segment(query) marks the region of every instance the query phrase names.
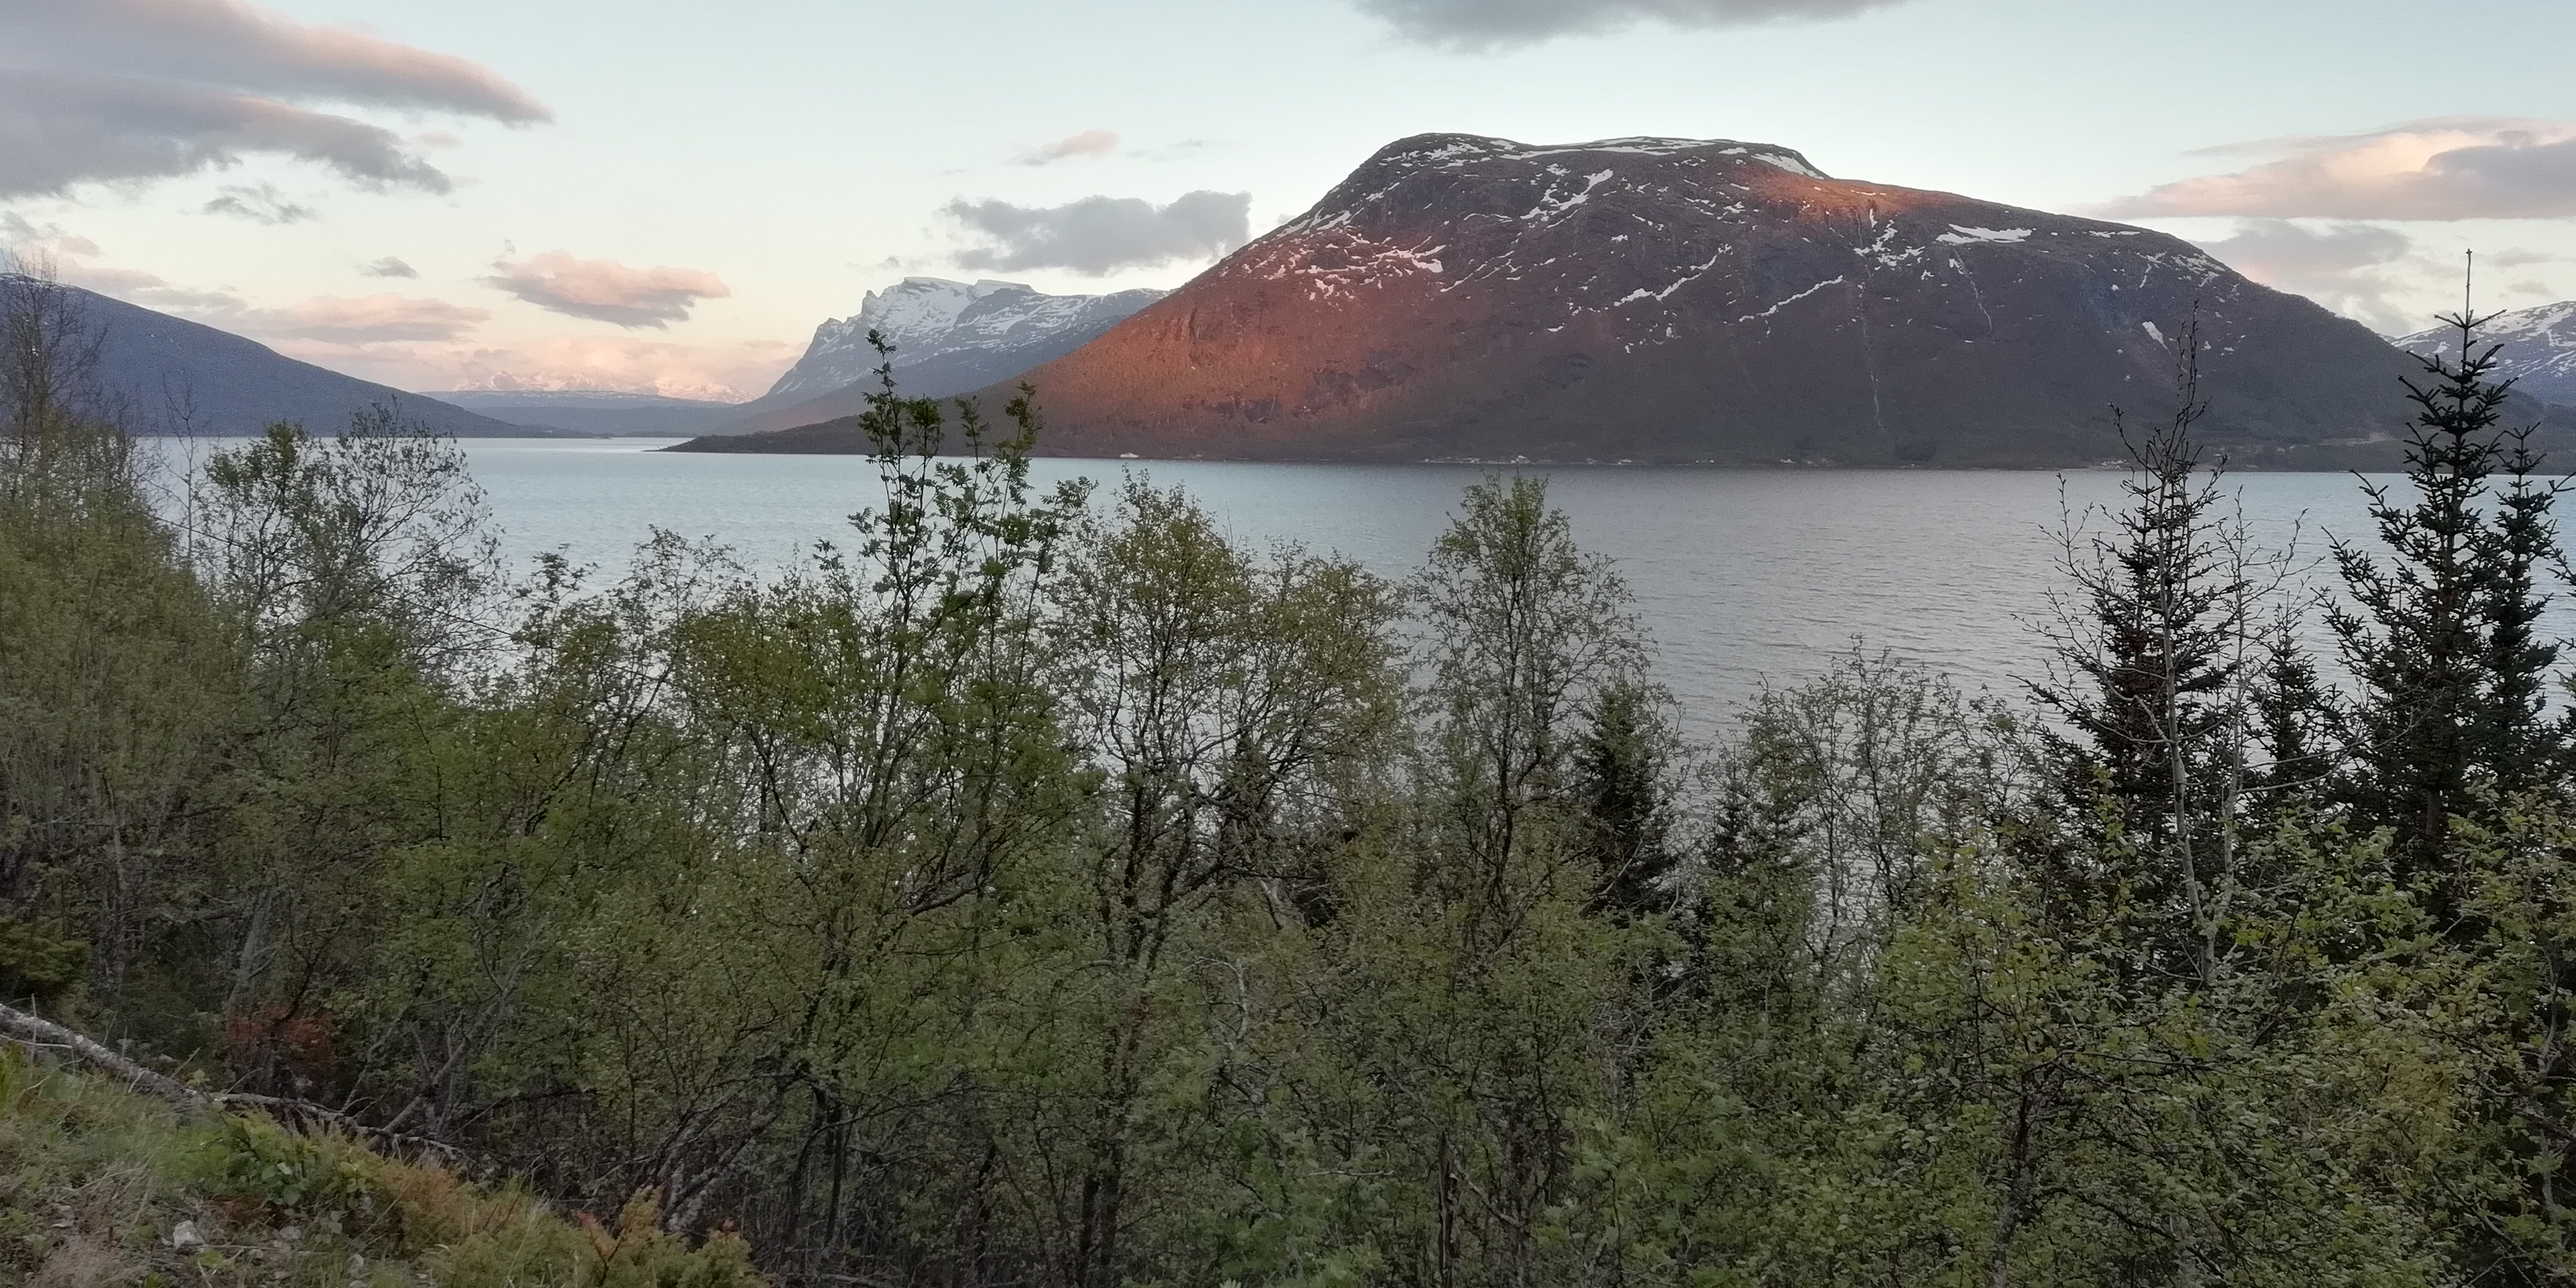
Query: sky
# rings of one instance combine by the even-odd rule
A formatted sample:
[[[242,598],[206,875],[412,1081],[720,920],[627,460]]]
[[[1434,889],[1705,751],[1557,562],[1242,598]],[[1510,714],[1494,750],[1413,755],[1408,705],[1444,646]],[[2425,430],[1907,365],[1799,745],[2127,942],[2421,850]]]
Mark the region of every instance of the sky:
[[[619,389],[731,401],[757,396],[800,353],[815,327],[904,276],[991,277],[1064,293],[1175,286],[1235,246],[1304,210],[1381,145],[1411,134],[1454,130],[1549,144],[1634,135],[1740,139],[1796,148],[1827,173],[2152,226],[2194,240],[2240,270],[2396,335],[2459,303],[2461,251],[2478,251],[2478,306],[2513,309],[2576,296],[2576,3],[2502,0],[2459,17],[2385,0],[942,0],[0,0],[0,245],[72,282],[256,338],[292,356],[405,389]]]

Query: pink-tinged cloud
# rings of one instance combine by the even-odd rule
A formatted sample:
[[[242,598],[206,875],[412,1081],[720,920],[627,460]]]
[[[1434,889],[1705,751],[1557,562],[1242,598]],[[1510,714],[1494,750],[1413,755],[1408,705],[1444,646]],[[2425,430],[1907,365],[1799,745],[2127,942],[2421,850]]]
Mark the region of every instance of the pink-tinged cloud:
[[[607,322],[626,328],[665,328],[670,322],[686,321],[698,300],[730,296],[730,290],[714,273],[670,267],[635,268],[612,260],[581,260],[564,251],[551,251],[517,262],[496,263],[496,274],[484,281],[518,299],[564,315]]]
[[[417,48],[354,31],[305,24],[237,0],[0,0],[0,27],[9,31],[14,64],[60,70],[149,77],[292,97],[313,97],[366,105],[434,109],[522,124],[549,119],[548,110],[525,90],[470,60]]]
[[[1047,143],[1030,150],[1023,159],[1023,165],[1040,166],[1079,156],[1102,156],[1114,151],[1121,141],[1121,135],[1109,130],[1092,129]]]
[[[447,191],[451,181],[419,155],[420,144],[378,125],[309,106],[312,102],[462,115],[521,125],[549,119],[545,107],[522,89],[476,63],[356,32],[302,24],[236,0],[0,0],[8,66],[0,69],[0,198],[57,194],[81,183],[160,179],[233,165],[249,154],[283,155],[326,166],[363,185]]]
[[[2205,150],[2213,154],[2252,154],[2279,158],[2235,173],[2185,179],[2108,203],[2100,212],[2115,217],[2226,216],[2406,220],[2451,220],[2481,218],[2555,218],[2576,215],[2576,124],[2526,119],[2453,118],[2406,123],[2366,134],[2263,140]]]
[[[349,344],[456,339],[470,332],[491,316],[488,311],[434,299],[387,294],[359,297],[321,296],[276,309],[242,309],[229,318],[203,317],[199,319],[257,338],[307,339]]]
[[[802,351],[802,345],[777,340],[691,346],[622,336],[554,336],[507,343],[437,342],[354,345],[288,340],[275,344],[290,356],[400,388],[432,392],[461,389],[520,390],[608,390],[727,402],[745,401],[765,391]]]

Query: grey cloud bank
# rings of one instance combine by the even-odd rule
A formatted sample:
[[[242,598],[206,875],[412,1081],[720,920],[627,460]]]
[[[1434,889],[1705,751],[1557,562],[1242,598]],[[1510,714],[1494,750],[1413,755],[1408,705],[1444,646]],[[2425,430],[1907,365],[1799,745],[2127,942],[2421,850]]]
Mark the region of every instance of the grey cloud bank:
[[[1417,42],[1468,50],[1524,45],[1562,36],[1604,32],[1647,22],[1686,28],[1720,28],[1835,19],[1901,4],[1907,0],[1359,0],[1359,8],[1391,24],[1402,35]]]
[[[2361,223],[2314,228],[2274,218],[2243,221],[2230,237],[2200,244],[2224,263],[2265,284],[2305,296],[2390,335],[2415,329],[2394,299],[2404,286],[2390,274],[2410,267],[2414,246],[2410,238],[2395,230]]]
[[[228,0],[0,0],[0,18],[17,58],[48,69],[137,76],[297,97],[312,96],[379,106],[442,109],[505,121],[530,122],[547,119],[548,111],[529,94],[469,60],[427,51],[359,33],[294,23]]]
[[[8,32],[11,65],[0,76],[0,198],[55,195],[82,183],[163,179],[234,164],[250,154],[282,155],[323,166],[360,185],[449,192],[451,181],[392,130],[297,103],[308,99],[403,110],[447,112],[521,125],[547,119],[547,110],[526,92],[466,60],[350,32],[299,25],[226,0],[0,0],[0,29]]]
[[[0,117],[13,118],[20,127],[0,135],[0,198],[56,194],[82,182],[169,178],[236,163],[246,153],[287,155],[328,168],[361,185],[446,192],[453,186],[445,175],[411,152],[393,132],[368,123],[214,89],[91,73],[0,70]]]
[[[1220,257],[1249,240],[1250,193],[1201,190],[1188,193],[1161,207],[1139,198],[1087,197],[1056,207],[1019,206],[995,200],[950,202],[941,212],[990,244],[959,253],[954,262],[977,272],[1061,268],[1088,275]]]

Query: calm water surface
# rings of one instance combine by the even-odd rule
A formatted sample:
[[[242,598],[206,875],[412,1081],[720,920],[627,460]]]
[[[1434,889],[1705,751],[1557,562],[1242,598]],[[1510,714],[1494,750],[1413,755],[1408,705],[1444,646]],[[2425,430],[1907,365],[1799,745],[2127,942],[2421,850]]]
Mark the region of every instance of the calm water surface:
[[[1968,687],[2009,691],[2037,669],[2043,651],[2032,627],[2048,613],[2061,510],[2116,502],[2121,475],[2111,472],[1801,471],[1556,467],[1543,470],[1580,543],[1617,560],[1658,649],[1659,669],[1698,732],[1712,732],[1765,678],[1786,683],[1817,672],[1831,652],[1861,641],[1946,672]],[[874,475],[860,457],[663,454],[667,440],[473,440],[462,442],[514,559],[552,550],[613,573],[654,527],[726,543],[751,567],[784,566],[814,541],[845,536],[847,515],[874,502]],[[1483,475],[1476,467],[1039,460],[1032,471],[1044,482],[1081,475],[1111,483],[1125,467],[1188,490],[1240,539],[1300,542],[1398,578],[1417,566],[1467,486]],[[2310,560],[2324,552],[2323,534],[2369,535],[2355,480],[2342,474],[2245,474],[2230,481],[2258,543],[2279,548],[2296,535]]]

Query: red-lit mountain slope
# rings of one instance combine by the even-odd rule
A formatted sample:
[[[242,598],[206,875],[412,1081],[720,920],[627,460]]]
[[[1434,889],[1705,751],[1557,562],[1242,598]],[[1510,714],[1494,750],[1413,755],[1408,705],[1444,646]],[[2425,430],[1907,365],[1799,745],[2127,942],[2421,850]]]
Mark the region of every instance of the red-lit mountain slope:
[[[1409,137],[1382,150],[1315,206],[1074,352],[1031,371],[1050,428],[1041,450],[1056,454],[1259,459],[1510,459],[1973,465],[2083,464],[2120,454],[2108,413],[2170,414],[2178,343],[2198,310],[2208,436],[2245,464],[2291,463],[2322,445],[2385,437],[2402,421],[2406,356],[2360,325],[2245,279],[2183,241],[2154,232],[1937,193],[1825,177],[1793,150],[1756,143],[1638,138],[1553,147],[1450,134]],[[778,435],[773,450],[825,450],[834,430],[815,426]]]

